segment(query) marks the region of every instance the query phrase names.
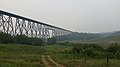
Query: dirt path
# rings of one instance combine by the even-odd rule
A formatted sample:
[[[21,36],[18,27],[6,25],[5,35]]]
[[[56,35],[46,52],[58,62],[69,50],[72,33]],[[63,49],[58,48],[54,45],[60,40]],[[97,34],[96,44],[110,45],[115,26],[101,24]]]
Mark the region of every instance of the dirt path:
[[[66,67],[56,62],[48,55],[42,55],[42,62],[44,63],[45,67]]]
[[[43,56],[42,54],[42,62],[44,63],[45,67],[52,67],[50,66],[49,65],[49,64],[46,59],[44,54]]]

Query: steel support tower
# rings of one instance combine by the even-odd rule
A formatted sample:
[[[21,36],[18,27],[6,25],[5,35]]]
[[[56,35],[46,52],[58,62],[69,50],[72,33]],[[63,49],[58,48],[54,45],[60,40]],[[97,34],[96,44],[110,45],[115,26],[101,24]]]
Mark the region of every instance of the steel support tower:
[[[16,35],[25,35],[29,37],[35,37],[43,39],[44,42],[47,42],[47,39],[53,37],[58,37],[63,35],[67,35],[73,32],[65,29],[64,29],[54,26],[40,22],[29,18],[24,17],[14,14],[4,11],[0,10],[0,32],[9,33],[7,34]],[[58,38],[57,40],[59,40]]]

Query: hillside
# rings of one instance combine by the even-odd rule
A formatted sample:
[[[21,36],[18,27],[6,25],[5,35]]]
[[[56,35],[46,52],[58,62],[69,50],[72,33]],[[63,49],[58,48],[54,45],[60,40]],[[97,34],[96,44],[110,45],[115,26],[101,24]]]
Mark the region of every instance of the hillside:
[[[120,31],[116,31],[118,32],[113,32],[99,33],[96,34],[92,33],[78,33],[76,32],[68,35],[62,36],[60,38],[61,41],[66,41],[79,42],[94,42],[92,43],[98,42],[102,42],[113,43],[118,42],[119,44],[120,38]]]
[[[99,38],[103,37],[100,35],[102,34],[98,34],[88,33],[81,33],[75,32],[73,33],[68,35],[60,36],[60,40],[62,41],[67,40],[89,40]]]

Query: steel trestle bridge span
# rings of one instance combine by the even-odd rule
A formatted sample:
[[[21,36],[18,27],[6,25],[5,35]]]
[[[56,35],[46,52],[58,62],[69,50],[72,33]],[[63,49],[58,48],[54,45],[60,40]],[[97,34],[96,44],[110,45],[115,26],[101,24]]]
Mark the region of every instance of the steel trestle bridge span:
[[[63,35],[67,35],[72,33],[73,32],[62,28],[61,28],[47,24],[34,20],[24,17],[14,14],[4,11],[0,10],[0,31],[6,33],[13,35],[25,35],[29,37],[35,37],[42,38],[44,42],[47,42],[47,39],[53,37],[58,37]],[[57,40],[59,40],[58,38]]]

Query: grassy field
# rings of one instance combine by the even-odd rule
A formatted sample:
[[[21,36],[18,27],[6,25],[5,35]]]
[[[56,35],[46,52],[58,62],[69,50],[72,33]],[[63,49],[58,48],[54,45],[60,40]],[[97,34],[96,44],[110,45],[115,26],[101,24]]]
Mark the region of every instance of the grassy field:
[[[0,44],[0,67],[43,67],[43,64],[41,60],[41,55],[43,51],[44,53],[44,49],[41,48],[41,46],[32,46],[24,45],[16,44],[18,45],[6,44]]]
[[[95,59],[87,58],[87,63],[85,63],[84,58],[80,58],[79,56],[77,57],[75,57],[71,54],[67,54],[66,52],[72,49],[72,46],[64,45],[52,45],[36,46],[25,45],[15,44],[17,45],[9,44],[0,44],[0,67],[45,67],[42,61],[42,60],[41,56],[44,55],[49,55],[53,58],[52,59],[61,64],[67,67],[120,67],[120,60],[118,59],[110,59],[110,63],[106,63],[106,59]]]
[[[43,47],[46,49],[47,53],[45,53],[51,55],[52,58],[57,62],[64,65],[64,66],[69,67],[120,67],[120,60],[118,59],[110,59],[110,63],[108,63],[107,64],[106,59],[95,59],[87,58],[87,62],[86,64],[84,58],[78,57],[80,56],[76,57],[75,58],[72,54],[68,54],[65,52],[72,49],[72,46],[65,46],[61,45],[63,46],[59,45],[48,45]]]

